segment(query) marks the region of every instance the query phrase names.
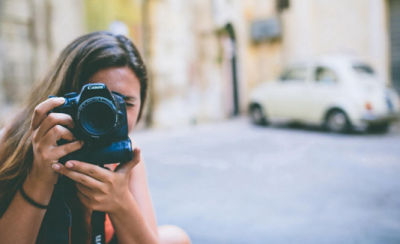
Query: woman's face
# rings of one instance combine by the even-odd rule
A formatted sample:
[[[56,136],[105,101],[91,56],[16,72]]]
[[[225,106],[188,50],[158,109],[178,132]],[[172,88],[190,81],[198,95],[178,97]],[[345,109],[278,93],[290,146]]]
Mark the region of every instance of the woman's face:
[[[140,91],[140,84],[139,80],[134,73],[129,67],[113,67],[111,68],[103,69],[97,72],[89,79],[87,83],[103,83],[107,86],[110,91],[115,91],[122,94],[126,96],[125,103],[126,101],[127,116],[129,133],[135,127],[136,123],[138,117],[141,104]]]

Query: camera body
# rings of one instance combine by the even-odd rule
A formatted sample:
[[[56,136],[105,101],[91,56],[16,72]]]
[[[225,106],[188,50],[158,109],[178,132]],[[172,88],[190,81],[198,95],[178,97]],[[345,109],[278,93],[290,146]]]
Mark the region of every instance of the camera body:
[[[83,86],[80,94],[74,92],[64,95],[65,101],[64,105],[55,108],[50,112],[57,113],[64,113],[70,115],[74,122],[75,126],[72,132],[77,140],[84,140],[84,146],[79,150],[65,156],[58,161],[63,164],[69,160],[76,160],[101,165],[118,162],[122,163],[132,160],[133,156],[131,142],[128,136],[128,129],[126,107],[123,95],[116,92],[110,92],[104,83],[93,83]],[[68,143],[64,140],[59,140],[58,145]]]

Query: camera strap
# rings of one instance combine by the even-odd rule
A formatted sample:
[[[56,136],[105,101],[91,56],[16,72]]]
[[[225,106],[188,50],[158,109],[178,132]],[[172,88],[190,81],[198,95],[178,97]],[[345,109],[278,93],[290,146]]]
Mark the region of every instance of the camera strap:
[[[96,211],[92,211],[91,222],[91,244],[105,244],[105,212]],[[108,169],[103,165],[99,167]]]
[[[59,175],[57,183],[55,184],[53,193],[47,210],[44,219],[44,233],[45,243],[54,244],[52,243],[63,244],[70,244],[70,238],[72,221],[72,217],[71,212],[64,200],[64,194],[65,190],[66,178]]]
[[[71,235],[72,217],[71,212],[64,200],[65,189],[67,177],[62,177],[60,174],[57,183],[55,184],[53,193],[47,210],[43,221],[44,225],[43,232],[44,230],[44,239],[46,244],[71,244]],[[93,211],[91,218],[91,244],[105,244],[105,230],[104,226],[105,220],[105,212]]]
[[[91,221],[91,244],[105,244],[105,214],[104,212],[94,211],[92,212]]]

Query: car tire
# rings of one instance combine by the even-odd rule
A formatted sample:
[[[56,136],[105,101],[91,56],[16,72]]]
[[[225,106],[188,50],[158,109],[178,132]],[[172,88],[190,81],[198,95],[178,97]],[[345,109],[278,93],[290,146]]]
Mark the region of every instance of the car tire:
[[[382,123],[384,124],[371,125],[368,127],[368,131],[374,133],[386,133],[388,132],[390,127],[390,123]]]
[[[253,104],[250,108],[250,115],[252,123],[258,125],[268,125],[265,113],[261,106],[258,104]]]
[[[338,109],[337,109],[330,111],[326,117],[325,125],[326,129],[332,132],[339,133],[346,133],[350,132],[352,127],[349,119],[345,112],[342,111]]]

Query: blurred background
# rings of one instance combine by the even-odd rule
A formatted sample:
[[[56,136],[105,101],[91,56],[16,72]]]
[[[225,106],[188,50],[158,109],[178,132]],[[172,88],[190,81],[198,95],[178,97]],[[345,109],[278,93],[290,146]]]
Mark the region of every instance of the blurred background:
[[[107,30],[130,37],[140,50],[148,66],[150,81],[149,99],[139,129],[132,134],[141,146],[146,160],[150,185],[159,224],[175,224],[186,230],[194,243],[400,243],[400,131],[398,122],[400,82],[400,0],[0,0],[0,118],[5,119],[33,82],[41,78],[64,47],[77,37],[90,31]]]

